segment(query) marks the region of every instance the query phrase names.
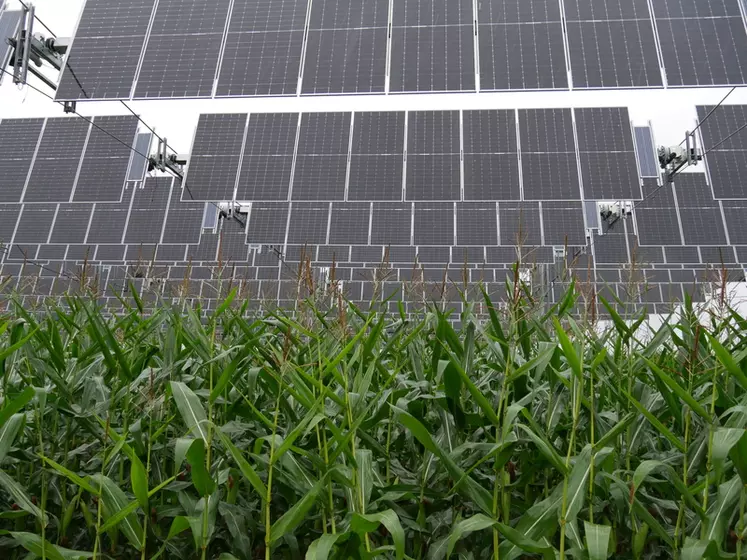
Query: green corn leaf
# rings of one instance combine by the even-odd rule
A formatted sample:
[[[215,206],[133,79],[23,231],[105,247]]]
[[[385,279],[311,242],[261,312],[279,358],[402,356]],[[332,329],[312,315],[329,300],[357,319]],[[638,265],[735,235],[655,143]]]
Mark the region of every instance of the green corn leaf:
[[[211,319],[212,321],[216,321],[230,306],[234,300],[237,294],[237,288],[234,288],[229,294],[226,298],[216,310]]]
[[[305,556],[305,560],[328,560],[330,553],[339,539],[347,535],[344,533],[338,533],[336,534],[326,534],[312,542],[307,551]]]
[[[303,434],[310,430],[321,421],[323,420],[323,417],[317,413],[319,405],[323,402],[323,397],[320,398],[284,439],[280,446],[275,450],[273,457],[273,464],[277,462],[294,444],[297,439]]]
[[[635,413],[631,412],[624,417],[595,443],[593,450],[596,453],[601,449],[613,443],[633,422],[637,416]]]
[[[380,525],[384,525],[388,531],[394,543],[395,549],[395,555],[397,560],[403,560],[405,551],[405,534],[397,514],[392,510],[387,510],[379,513],[369,514],[365,514],[354,513],[351,522],[351,531],[361,534],[368,533],[375,531]]]
[[[275,543],[280,539],[288,535],[292,534],[296,527],[305,519],[308,512],[314,505],[319,495],[322,491],[324,487],[325,478],[315,484],[302,498],[272,525],[271,534],[271,544]]]
[[[713,541],[701,540],[696,540],[690,537],[686,537],[684,545],[681,552],[680,560],[719,560],[721,556],[718,551],[718,547]]]
[[[680,493],[685,501],[689,506],[702,520],[706,519],[705,513],[685,484],[670,465],[656,460],[648,460],[642,462],[633,474],[633,493],[635,494],[653,471],[661,471]]]
[[[241,473],[258,493],[260,497],[264,500],[266,496],[267,490],[264,484],[254,469],[243,456],[241,452],[222,431],[218,430],[216,432],[221,441],[236,463]]]
[[[357,478],[359,489],[361,506],[363,514],[367,511],[373,487],[373,466],[372,451],[365,449],[357,449],[355,453],[356,462],[358,467],[358,474]]]
[[[502,540],[506,540],[514,546],[524,552],[529,553],[540,554],[548,560],[554,558],[552,547],[537,542],[529,538],[512,528],[494,520],[489,517],[482,514],[477,514],[474,516],[460,521],[454,525],[448,539],[448,544],[445,556],[439,556],[442,558],[450,558],[458,541],[472,533],[494,528],[498,530]]]
[[[0,363],[1,363],[12,354],[17,350],[21,348],[35,336],[39,328],[35,328],[27,335],[22,339],[8,347],[0,350]]]
[[[44,462],[84,490],[95,496],[99,496],[99,492],[98,488],[88,483],[86,480],[70,470],[50,459],[44,456],[40,456]]]
[[[565,519],[567,523],[574,521],[583,506],[586,495],[588,491],[588,482],[591,470],[591,446],[587,444],[577,457],[573,468],[568,478]]]
[[[649,529],[653,531],[659,538],[671,548],[674,548],[675,545],[673,540],[665,528],[649,513],[648,509],[641,504],[639,500],[634,500],[633,509],[637,517],[644,522],[643,526],[645,531],[644,542]]]
[[[11,532],[10,535],[24,548],[37,557],[45,557],[51,560],[76,560],[92,558],[94,553],[71,550],[57,546],[43,539],[38,535],[26,532]]]
[[[155,555],[151,557],[151,560],[157,560],[167,549],[167,543],[180,534],[190,528],[190,524],[188,518],[184,516],[176,516],[172,522],[167,537],[164,542],[164,543]]]
[[[25,422],[25,414],[19,413],[11,416],[0,428],[0,464],[4,459],[11,448],[18,434]]]
[[[461,366],[456,356],[444,347],[450,358],[452,367],[456,370],[462,381],[482,411],[494,426],[500,426],[500,420],[497,416],[494,409],[488,400],[467,374]]]
[[[655,375],[660,379],[684,402],[697,414],[707,422],[711,423],[711,415],[678,383],[668,375],[652,361],[645,357],[643,359]]]
[[[725,536],[729,521],[733,513],[742,489],[742,484],[739,476],[734,476],[731,480],[719,486],[716,501],[708,513],[708,528],[705,534],[706,541],[712,541],[721,545]]]
[[[747,430],[736,428],[715,428],[713,435],[713,439],[711,452],[713,465],[716,472],[717,479],[720,479],[723,470],[724,462],[734,448],[741,440],[747,434]]]
[[[668,429],[649,411],[638,401],[624,390],[621,390],[622,393],[637,410],[663,435],[680,451],[684,454],[686,451],[686,447],[684,443]]]
[[[210,395],[209,399],[212,404],[222,394],[231,381],[241,363],[245,360],[247,353],[246,349],[237,354],[237,355],[222,372]]]
[[[39,522],[46,526],[47,522],[47,516],[34,504],[27,494],[18,483],[2,470],[0,470],[0,485],[7,491],[18,506],[25,511],[36,517]]]
[[[183,420],[189,429],[193,433],[207,442],[207,417],[198,397],[192,390],[183,383],[172,381],[170,383],[172,394]]]
[[[563,460],[557,452],[546,439],[536,434],[528,427],[522,424],[517,424],[516,427],[526,433],[529,438],[533,442],[540,452],[553,466],[556,470],[562,474],[566,474],[568,471]]]
[[[747,435],[744,435],[732,448],[729,455],[743,483],[747,485]]]
[[[104,516],[107,520],[126,509],[128,513],[117,525],[122,531],[128,540],[137,550],[141,550],[143,545],[143,534],[142,527],[139,523],[137,516],[134,512],[138,505],[138,501],[130,503],[125,494],[111,479],[99,473],[91,476],[92,483],[101,488],[101,497],[103,504]],[[134,508],[129,512],[128,507],[132,508],[134,503]]]
[[[492,509],[492,494],[466,474],[449,456],[446,452],[437,445],[426,428],[420,422],[407,412],[395,406],[391,406],[397,414],[399,420],[427,450],[434,454],[441,461],[454,482],[463,480],[460,486],[460,493],[473,500],[475,504],[486,513],[490,513]]]
[[[0,428],[15,414],[21,411],[34,397],[36,393],[35,389],[28,385],[19,395],[0,410]]]
[[[609,555],[609,544],[612,528],[609,526],[594,524],[584,521],[587,549],[589,556],[589,560],[606,560]]]
[[[201,439],[194,439],[186,454],[186,458],[191,467],[191,471],[192,481],[200,496],[210,495],[214,492],[216,485],[206,467],[205,458],[205,442]]]
[[[709,339],[711,347],[718,360],[724,367],[730,375],[732,375],[742,388],[742,389],[747,390],[747,377],[733,358],[731,354],[714,336],[709,333],[706,333]]]
[[[553,317],[553,324],[555,328],[556,334],[563,350],[563,353],[570,366],[574,374],[578,379],[582,379],[583,373],[581,360],[573,344],[560,323],[557,317]]]
[[[133,491],[143,509],[144,513],[148,511],[148,476],[145,468],[142,462],[130,445],[126,443],[125,438],[114,430],[103,420],[99,419],[99,422],[106,431],[107,435],[114,440],[116,444],[115,449],[122,449],[130,461],[130,479]],[[114,453],[110,453],[110,459],[114,457]]]

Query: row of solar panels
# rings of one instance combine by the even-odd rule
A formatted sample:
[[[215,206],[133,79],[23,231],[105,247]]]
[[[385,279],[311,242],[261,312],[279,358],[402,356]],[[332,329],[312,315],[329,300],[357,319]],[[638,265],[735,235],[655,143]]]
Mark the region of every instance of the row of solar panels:
[[[666,0],[478,0],[213,0],[141,0],[126,2],[87,0],[57,93],[58,100],[152,98],[187,98],[455,91],[553,90],[595,88],[631,88],[728,85],[747,84],[747,34],[741,0],[698,1]]]
[[[120,202],[126,180],[142,181],[151,138],[149,134],[137,135],[138,119],[133,116],[104,116],[95,118],[91,121],[73,117],[22,119],[3,119],[0,123],[0,202],[11,203]]]
[[[200,115],[189,166],[184,197],[191,200],[302,201],[555,201],[616,199],[637,200],[642,198],[634,141],[627,108],[593,108],[589,109],[548,109],[327,113],[225,114]],[[658,176],[651,136],[641,156],[646,176]]]
[[[115,309],[119,306],[118,296],[132,287],[141,292],[141,298],[152,303],[156,297],[198,299],[204,307],[212,308],[234,288],[238,291],[240,303],[247,299],[251,308],[280,306],[292,309],[316,287],[318,299],[322,288],[332,282],[345,297],[359,304],[394,297],[396,313],[400,299],[408,312],[417,312],[425,301],[438,302],[461,311],[461,300],[483,302],[482,289],[486,290],[497,305],[508,300],[505,281],[516,278],[512,269],[421,268],[337,269],[332,273],[320,274],[317,268],[308,277],[288,267],[279,274],[258,276],[252,267],[225,266],[210,269],[190,266],[102,265],[80,262],[57,271],[47,267],[37,270],[33,265],[8,263],[0,267],[0,300],[9,292],[25,294],[27,304],[82,291],[83,286],[100,294],[99,304]],[[690,270],[668,270],[638,269],[615,275],[614,271],[580,267],[568,269],[562,262],[550,265],[522,267],[522,280],[530,284],[537,301],[552,303],[562,300],[571,277],[576,277],[577,287],[585,295],[579,305],[588,307],[597,296],[602,296],[620,311],[638,312],[644,309],[651,313],[666,313],[687,296],[702,302],[708,293],[719,293],[725,282],[744,281],[744,269],[731,267]],[[605,313],[599,301],[597,313]]]

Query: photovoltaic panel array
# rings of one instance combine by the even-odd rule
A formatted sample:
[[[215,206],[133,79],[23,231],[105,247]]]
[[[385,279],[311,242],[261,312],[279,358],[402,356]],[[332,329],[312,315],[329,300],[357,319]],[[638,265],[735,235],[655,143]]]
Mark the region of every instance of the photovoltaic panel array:
[[[575,87],[596,88],[659,87],[663,84],[658,57],[655,32],[647,0],[632,0],[624,2],[617,0],[570,0],[565,2],[570,60]]]
[[[403,0],[393,3],[391,51],[391,92],[446,91],[475,91],[475,82],[473,15],[473,3],[468,0],[457,0],[446,2],[442,0]]]
[[[568,109],[532,109],[519,112],[519,134],[522,158],[523,194],[525,200],[581,200],[577,160],[576,143],[574,137],[572,110]]]
[[[697,106],[698,119],[702,122],[700,129],[703,150],[707,152],[706,160],[711,186],[716,199],[747,199],[747,129],[737,132],[739,128],[747,123],[747,105],[723,105],[717,109],[712,106]]]
[[[2,155],[0,162],[0,202],[47,203],[117,201],[121,198],[131,159],[138,122],[136,116],[126,117],[96,117],[92,124],[78,118],[18,119],[4,119],[0,124],[0,148]],[[116,136],[121,142],[115,140],[110,136]]]
[[[695,2],[691,0],[661,0],[653,3],[667,80],[670,86],[728,85],[743,84],[747,78],[747,37],[744,18],[737,0],[721,0],[717,2]]]
[[[478,24],[480,71],[480,87],[484,90],[537,90],[567,89],[569,84],[560,4],[552,0],[533,0],[526,2],[508,2],[501,0],[489,0],[479,3]]]
[[[589,109],[575,109],[575,114],[584,198],[591,200],[638,200],[642,198],[631,124],[627,108],[591,108]]]
[[[12,53],[12,49],[6,40],[16,35],[19,23],[22,17],[22,12],[18,11],[6,10],[0,7],[0,68],[7,69]],[[6,72],[0,72],[0,84],[2,82]]]
[[[58,88],[57,100],[181,98],[430,92],[644,88],[744,84],[747,77],[747,33],[738,0],[694,3],[690,0],[632,1],[606,0],[527,0],[519,3],[502,0],[400,0],[219,0],[207,3],[200,0],[141,0],[117,5],[105,0],[87,0]]]
[[[606,109],[493,110],[475,111],[435,111],[338,113],[201,115],[181,200],[206,201],[414,201],[581,201],[580,176],[583,180],[586,200],[636,200],[641,198],[635,149],[628,113],[626,108]]]
[[[246,296],[292,307],[299,298],[299,271],[309,257],[315,282],[323,283],[328,273],[354,301],[369,301],[376,292],[403,295],[408,313],[424,300],[442,299],[459,308],[462,296],[451,285],[480,282],[497,297],[517,258],[537,289],[547,287],[550,299],[559,297],[570,273],[595,284],[598,292],[632,299],[651,312],[663,310],[686,293],[704,298],[701,284],[716,281],[716,267],[733,279],[744,278],[747,244],[741,217],[747,205],[737,198],[716,200],[707,174],[686,172],[664,187],[659,177],[648,177],[640,154],[653,151],[650,129],[632,132],[625,108],[586,109],[236,114],[202,115],[184,182],[160,176],[143,177],[142,164],[110,138],[66,124],[80,119],[0,120],[0,142],[4,200],[0,200],[0,278],[43,279],[33,297],[61,294],[84,275],[103,279],[105,305],[119,305],[114,293],[134,283],[166,297],[202,297],[210,307],[235,284]],[[71,190],[36,187],[33,202],[26,200],[27,186],[41,154],[54,161],[75,160],[76,171]],[[96,123],[146,149],[151,136],[137,134],[137,123],[122,117],[97,117]],[[635,202],[630,218],[605,217],[597,201]],[[534,155],[568,163],[554,164],[548,179],[530,163]],[[713,146],[723,137],[716,120],[703,126],[704,143]],[[81,187],[111,168],[111,188]],[[237,220],[220,215],[216,204],[236,200]],[[602,163],[586,165],[598,155],[608,167],[624,166],[611,174]],[[740,150],[741,138],[722,146],[724,150]],[[43,172],[33,184],[43,186]],[[21,183],[9,181],[15,172]]]

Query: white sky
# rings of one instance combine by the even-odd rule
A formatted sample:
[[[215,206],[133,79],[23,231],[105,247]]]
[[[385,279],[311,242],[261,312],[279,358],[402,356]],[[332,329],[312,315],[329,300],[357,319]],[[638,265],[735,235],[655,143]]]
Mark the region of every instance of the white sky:
[[[619,91],[529,92],[462,94],[434,94],[371,96],[345,96],[268,99],[256,98],[221,100],[162,100],[130,102],[132,108],[179,152],[188,153],[199,113],[223,112],[270,112],[378,110],[525,108],[628,106],[635,124],[653,123],[657,144],[678,144],[684,137],[685,131],[694,127],[696,104],[717,104],[730,88],[683,90],[631,90]],[[7,74],[0,89],[0,118],[62,116],[62,108],[29,88],[17,88]],[[36,13],[60,37],[73,36],[84,0],[36,0]],[[84,116],[126,114],[126,109],[116,101],[78,103],[78,111]],[[730,96],[728,103],[747,103],[747,88],[740,88]],[[8,8],[21,7],[16,0],[7,0]],[[34,29],[43,33],[43,28],[37,24]]]

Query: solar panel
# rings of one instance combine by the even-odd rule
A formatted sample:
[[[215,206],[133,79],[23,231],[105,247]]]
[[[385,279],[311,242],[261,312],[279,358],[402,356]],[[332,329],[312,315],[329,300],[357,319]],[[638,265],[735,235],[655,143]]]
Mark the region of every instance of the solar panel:
[[[92,127],[87,141],[79,176],[71,199],[76,202],[115,202],[121,199],[125,181],[133,152],[132,148],[136,143],[138,120],[136,116],[104,116],[93,119],[96,127]]]
[[[121,203],[115,204],[102,203],[94,205],[93,216],[90,223],[86,240],[87,243],[100,244],[121,244],[127,222],[133,191],[125,191],[126,193]]]
[[[541,223],[539,204],[531,202],[527,203],[512,203],[498,202],[498,208],[499,216],[498,220],[499,226],[500,244],[511,246],[538,246],[542,244]]]
[[[726,244],[726,234],[722,215],[718,203],[714,200],[704,175],[699,173],[683,173],[676,177],[674,185],[684,237],[685,245],[700,245],[709,246]]]
[[[219,240],[217,259],[219,263],[231,265],[248,261],[248,247],[245,242],[246,238],[246,232],[240,230],[237,223],[224,220]]]
[[[583,211],[581,203],[555,202],[542,202],[542,219],[545,245],[566,246],[586,246],[586,236],[584,222]]]
[[[734,245],[747,245],[747,230],[744,226],[744,217],[747,210],[747,200],[743,201],[723,201],[722,203],[726,227],[728,231],[730,243]]]
[[[662,0],[654,4],[654,13],[660,40],[661,50],[669,86],[730,85],[744,84],[747,79],[747,33],[738,0],[723,0],[719,2],[684,2],[680,0]]]
[[[365,2],[349,0],[330,1],[311,3],[310,22],[301,93],[311,94],[342,93],[383,93],[385,88],[387,61],[388,19],[389,0],[372,0]]]
[[[638,200],[642,198],[637,167],[637,163],[629,116],[627,108],[590,108],[586,109],[575,109],[575,114],[584,196],[588,200],[602,200],[606,199],[619,200]]]
[[[658,87],[662,86],[655,33],[647,0],[639,0],[623,3],[618,0],[572,0],[565,3],[569,50],[574,88],[589,88]]]
[[[204,205],[200,203],[182,201],[182,191],[177,182],[172,191],[168,211],[163,218],[165,222],[163,233],[162,244],[199,244],[204,209]]]
[[[681,233],[681,229],[672,185],[660,186],[655,179],[644,180],[643,191],[644,200],[636,206],[634,212],[638,229],[639,241],[642,246],[657,246],[680,245],[684,244]]]
[[[127,176],[127,181],[143,181],[147,168],[148,161],[144,156],[148,156],[152,139],[151,133],[141,133],[136,136],[135,148],[136,152],[131,153],[131,158],[130,165]]]
[[[409,112],[408,118],[406,200],[433,201],[459,200],[461,196],[460,129],[459,111],[439,111],[419,112]]]
[[[171,194],[173,178],[169,177],[148,177],[141,188],[135,189],[130,210],[124,242],[128,244],[160,244],[164,225],[164,219]]]
[[[289,203],[280,203],[264,202],[252,204],[251,212],[249,216],[247,228],[247,243],[254,244],[264,244],[281,245],[285,243],[286,229],[289,210]]]
[[[747,186],[744,179],[747,167],[747,130],[734,134],[742,124],[747,123],[747,105],[723,105],[717,109],[712,106],[697,106],[698,118],[702,124],[700,129],[703,141],[703,148],[707,153],[705,157],[711,185],[716,199],[747,199]]]
[[[296,162],[293,180],[292,200],[343,200],[346,180],[351,113],[308,113],[302,115],[300,129]]]
[[[0,247],[11,243],[16,226],[21,210],[21,205],[0,204]],[[0,250],[0,262],[2,259],[3,254]]]
[[[533,109],[519,111],[520,144],[522,161],[523,195],[525,200],[581,200],[571,111],[567,109]]]
[[[24,205],[20,215],[13,240],[13,244],[46,244],[52,227],[57,209],[57,206],[53,204],[40,204],[36,205]]]
[[[373,202],[371,226],[371,243],[381,245],[411,245],[412,221],[412,204],[400,203]]]
[[[91,126],[88,122],[78,118],[48,118],[23,198],[23,202],[69,202],[81,164],[81,158]]]
[[[473,4],[468,0],[447,2],[404,0],[394,3],[391,36],[391,69],[390,92],[447,91],[471,91],[475,90],[473,19]]]
[[[155,0],[137,0],[113,3],[108,0],[87,0],[56,92],[56,100],[126,98],[130,96],[145,40]]]
[[[221,63],[217,89],[217,96],[292,95],[297,94],[308,0],[235,0],[230,18],[229,30]]]
[[[182,262],[186,260],[185,257],[187,245],[159,245],[156,254],[156,261],[163,262]],[[98,252],[97,257],[98,259]]]
[[[635,141],[637,150],[639,173],[641,177],[646,178],[659,177],[660,171],[653,139],[651,127],[634,127],[635,137]]]
[[[206,201],[217,201],[232,200],[236,186],[236,181],[242,149],[247,118],[247,114],[212,114],[214,115],[200,115],[188,168],[185,178],[185,188],[182,194],[183,200]]]
[[[291,208],[290,226],[288,232],[288,243],[303,244],[323,244],[327,243],[327,238],[330,209],[330,204],[294,204]]]
[[[479,246],[498,245],[498,219],[497,208],[495,204],[473,203],[458,203],[456,208],[457,216],[457,244],[461,246]]]
[[[518,147],[516,133],[516,111],[463,111],[464,168],[464,200],[520,200]]]
[[[414,213],[414,241],[415,245],[445,245],[449,246],[454,244],[454,205],[447,203],[434,203],[426,204],[416,203]]]
[[[7,38],[15,37],[22,15],[22,11],[16,11],[4,10],[0,6],[0,68],[4,69],[8,66],[12,52],[12,49],[7,42]],[[0,84],[5,74],[4,72],[0,72]]]
[[[249,120],[243,158],[239,174],[237,200],[287,200],[293,164],[293,157],[298,127],[298,114],[251,114]]]
[[[329,244],[348,244],[367,245],[368,241],[371,212],[371,205],[367,203],[333,203],[330,225]]]
[[[66,204],[60,204],[56,214],[49,242],[63,244],[81,244],[85,242],[89,224],[92,216],[93,208],[93,204],[81,204],[70,203]]]
[[[0,161],[0,202],[20,202],[26,183],[35,151],[37,146],[45,119],[5,119],[0,122],[0,153],[2,157]]]
[[[558,3],[548,0],[535,0],[512,4],[499,0],[488,0],[478,3],[478,29],[481,90],[567,89],[568,82],[562,20]]]
[[[230,0],[217,0],[209,3],[198,0],[159,0],[138,76],[134,94],[134,98],[203,97],[212,95],[223,36],[227,22]]]
[[[628,251],[627,235],[624,233],[612,232],[604,235],[594,234],[592,244],[596,263],[601,265],[608,264],[625,265],[630,262],[630,257]]]

